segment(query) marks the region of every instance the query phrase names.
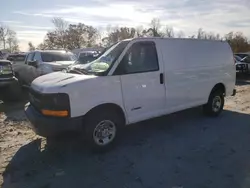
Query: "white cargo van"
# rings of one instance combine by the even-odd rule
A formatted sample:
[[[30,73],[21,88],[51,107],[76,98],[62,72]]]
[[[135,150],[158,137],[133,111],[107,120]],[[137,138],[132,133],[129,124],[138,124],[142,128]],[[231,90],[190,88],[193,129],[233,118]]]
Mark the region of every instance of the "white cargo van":
[[[26,114],[37,134],[47,137],[57,134],[64,131],[77,130],[83,131],[88,141],[94,148],[105,149],[111,145],[118,136],[124,126],[133,123],[190,108],[203,105],[204,111],[207,115],[215,116],[219,115],[223,108],[225,96],[235,95],[235,86],[236,72],[234,62],[234,56],[228,43],[220,41],[188,39],[142,38],[136,38],[122,41],[114,45],[96,60],[90,63],[76,67],[68,73],[61,72],[57,72],[42,76],[33,81],[30,90],[30,103],[25,106]]]

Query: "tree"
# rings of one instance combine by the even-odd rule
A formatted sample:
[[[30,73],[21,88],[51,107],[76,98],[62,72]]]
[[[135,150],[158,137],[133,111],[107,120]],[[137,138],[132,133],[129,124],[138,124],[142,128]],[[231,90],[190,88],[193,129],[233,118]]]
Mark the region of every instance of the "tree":
[[[35,46],[31,43],[33,42],[29,42],[28,44],[29,48],[29,51],[34,51],[35,50]]]
[[[150,36],[157,37],[162,37],[163,35],[164,34],[160,32],[161,24],[159,19],[155,18],[151,20],[150,27],[147,31],[148,32]]]
[[[2,24],[0,24],[0,40],[3,44],[3,48],[6,49],[7,35],[8,37],[9,31],[10,31],[8,27]]]
[[[85,25],[85,32],[83,34],[88,48],[89,47],[94,46],[98,37],[99,37],[99,33],[97,29],[91,26],[89,26]]]
[[[164,36],[168,38],[174,38],[174,31],[172,27],[166,26]]]
[[[55,28],[53,31],[49,31],[46,35],[46,36],[42,44],[39,45],[39,48],[48,49],[67,49],[71,50],[76,48],[89,47],[95,45],[95,43],[98,37],[98,30],[95,28],[91,26],[86,25],[82,23],[74,24],[68,24],[67,22],[60,18],[54,18],[53,17],[52,22],[54,24]]]
[[[96,44],[96,41],[98,37],[98,33],[97,29],[91,26],[86,25],[81,23],[80,23],[76,25],[74,24],[70,24],[68,29],[66,30],[67,42],[68,40],[67,47],[68,49],[72,49],[86,47],[90,47]]]
[[[177,38],[184,38],[185,37],[185,33],[183,31],[179,31],[177,34]]]
[[[199,28],[197,32],[197,37],[195,38],[199,39],[214,40],[222,40],[219,34],[216,34],[212,32],[207,32],[202,30],[204,29],[200,28]]]
[[[250,51],[250,44],[247,39],[248,38],[244,36],[243,33],[239,32],[236,33],[230,32],[229,33],[225,35],[225,40],[229,43],[231,47],[234,52],[246,52]]]
[[[14,39],[12,43],[12,50],[13,52],[17,52],[21,50],[19,50],[18,40],[16,39]]]
[[[205,39],[206,37],[205,38],[205,33],[202,28],[199,28],[197,32],[197,39]]]
[[[10,52],[19,51],[18,41],[17,39],[16,32],[12,30],[9,30],[7,37],[6,42],[8,45]]]
[[[114,28],[113,31],[110,32],[107,37],[103,38],[102,40],[106,45],[104,46],[108,46],[122,40],[135,37],[136,35],[136,30],[135,28],[121,27],[119,28]]]
[[[54,25],[55,29],[58,31],[65,31],[68,27],[68,22],[63,19],[59,17],[56,17],[51,20],[51,21]]]
[[[66,31],[68,27],[68,22],[63,19],[59,17],[56,17],[52,19],[52,23],[54,24],[55,30],[56,31],[52,32],[52,35],[56,36],[57,44],[58,47],[61,48],[65,49],[66,48],[66,44],[67,40]]]
[[[135,32],[135,36],[133,37],[144,37],[146,33],[145,28],[144,30],[143,26],[138,26],[137,28],[136,26]]]

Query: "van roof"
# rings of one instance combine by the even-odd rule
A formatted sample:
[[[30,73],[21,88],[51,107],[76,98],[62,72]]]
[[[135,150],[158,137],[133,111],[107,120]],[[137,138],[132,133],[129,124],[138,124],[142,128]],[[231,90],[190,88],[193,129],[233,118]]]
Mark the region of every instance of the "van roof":
[[[149,40],[147,39],[151,40],[149,39],[153,40],[157,39],[172,40],[183,40],[194,41],[198,41],[196,40],[201,41],[206,41],[221,42],[225,42],[227,41],[217,40],[203,39],[187,38],[174,38],[158,37],[140,37],[136,38],[131,38],[123,40],[124,41],[140,40],[144,40],[142,39]]]

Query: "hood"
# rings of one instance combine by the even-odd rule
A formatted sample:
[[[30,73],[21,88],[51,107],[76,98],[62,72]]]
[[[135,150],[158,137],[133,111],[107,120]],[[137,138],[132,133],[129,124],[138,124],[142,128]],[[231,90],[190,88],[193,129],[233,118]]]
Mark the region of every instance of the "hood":
[[[96,76],[92,75],[82,75],[74,74],[59,72],[56,72],[48,74],[41,76],[37,78],[32,82],[31,87],[35,90],[44,93],[55,93],[60,92],[60,88],[67,86],[68,84],[72,84],[77,82],[86,80],[94,78],[96,78]]]

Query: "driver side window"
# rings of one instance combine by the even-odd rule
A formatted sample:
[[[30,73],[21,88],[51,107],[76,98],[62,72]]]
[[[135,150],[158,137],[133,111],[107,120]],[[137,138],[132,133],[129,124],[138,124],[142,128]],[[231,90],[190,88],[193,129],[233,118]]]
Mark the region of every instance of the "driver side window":
[[[115,72],[116,75],[129,74],[141,73],[146,72],[158,71],[159,69],[158,58],[155,43],[153,42],[145,41],[147,42],[142,42],[134,43],[127,52],[118,66],[116,71]]]
[[[35,52],[34,58],[34,62],[35,60],[39,61],[40,59],[39,55],[41,54],[39,52]]]
[[[25,64],[26,63],[27,64],[29,62],[33,60],[34,54],[35,53],[29,53],[27,56]]]

